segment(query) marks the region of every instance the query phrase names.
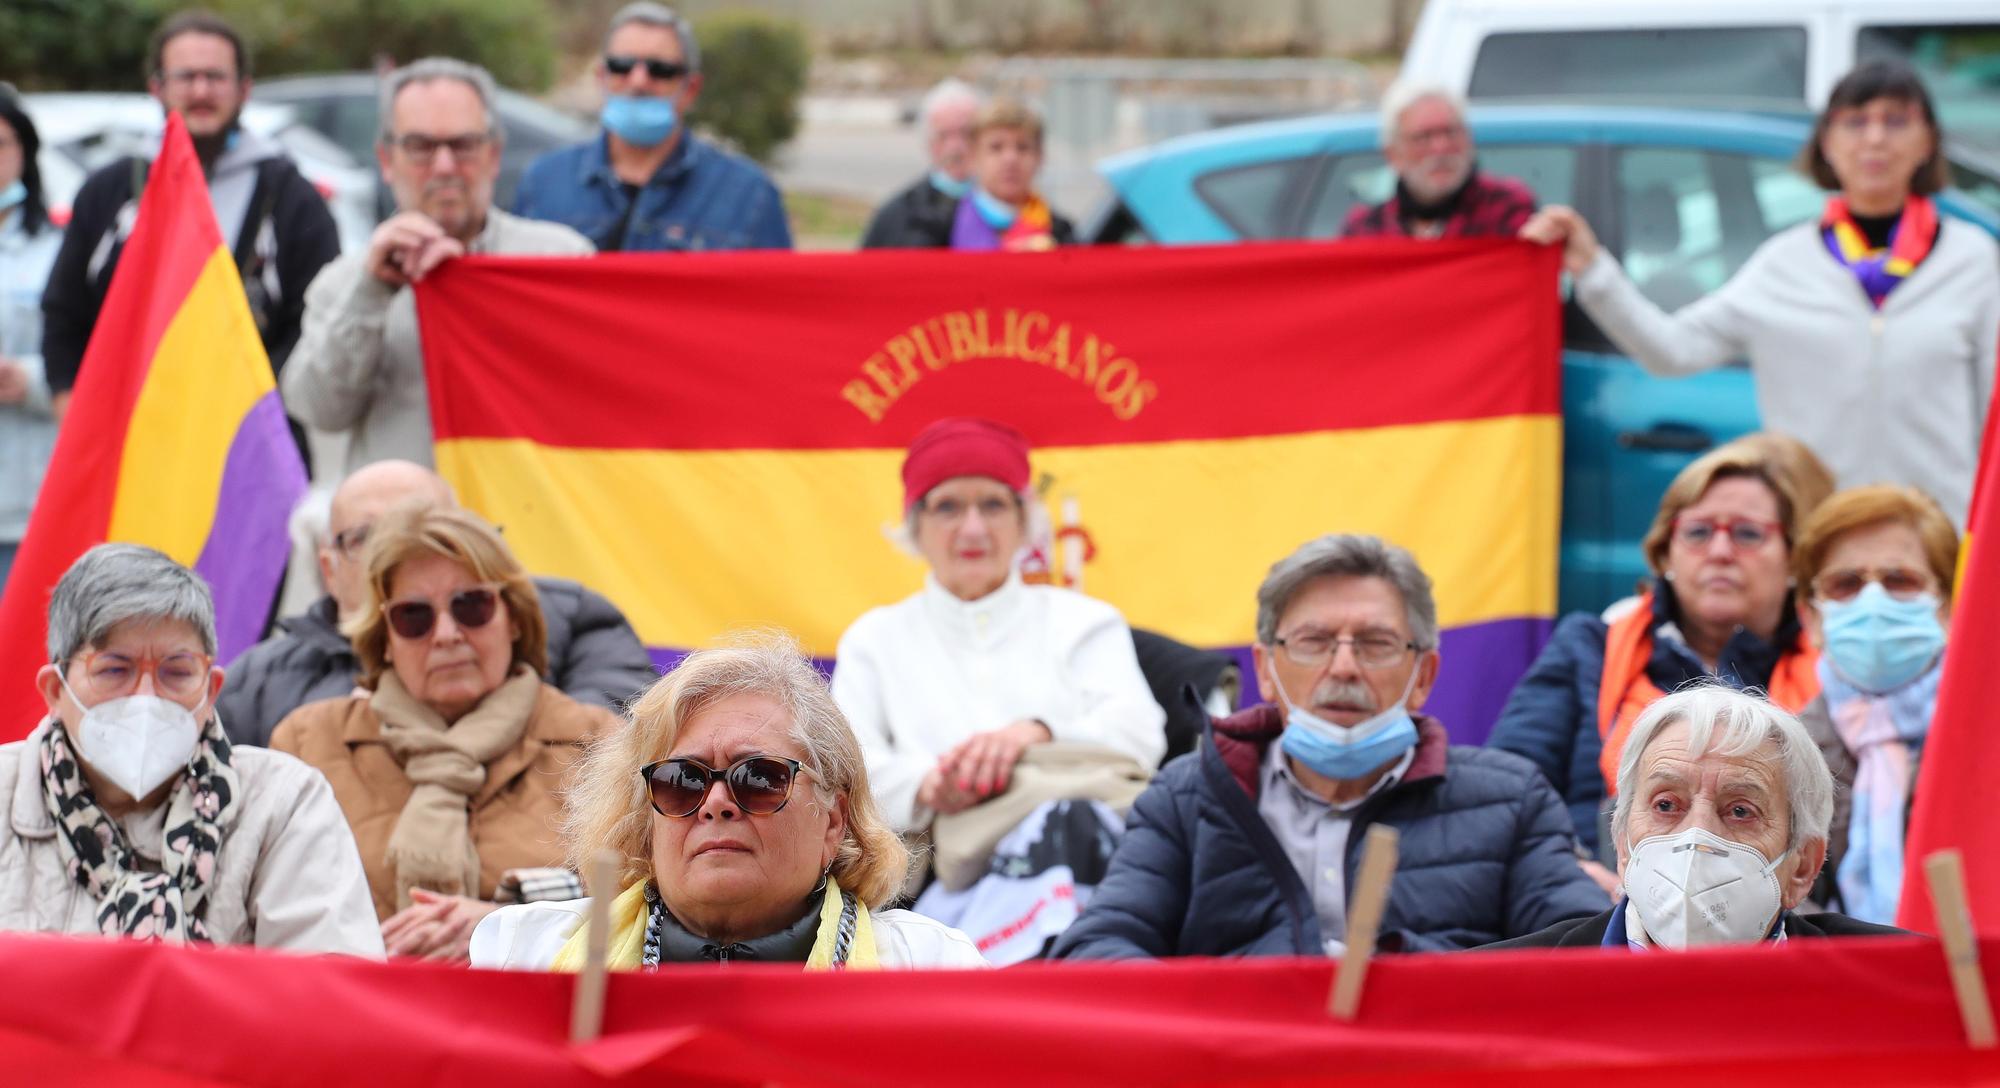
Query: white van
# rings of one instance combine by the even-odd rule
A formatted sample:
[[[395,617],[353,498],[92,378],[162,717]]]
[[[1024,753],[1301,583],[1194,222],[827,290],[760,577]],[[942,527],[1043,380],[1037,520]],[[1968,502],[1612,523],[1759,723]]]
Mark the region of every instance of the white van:
[[[1835,82],[1862,60],[1903,59],[1918,71],[1937,100],[1944,126],[1962,139],[2000,149],[2000,3],[1995,0],[1429,0],[1403,62],[1404,76],[1445,84],[1474,99],[1566,98],[1741,106],[1756,103],[1818,108]]]

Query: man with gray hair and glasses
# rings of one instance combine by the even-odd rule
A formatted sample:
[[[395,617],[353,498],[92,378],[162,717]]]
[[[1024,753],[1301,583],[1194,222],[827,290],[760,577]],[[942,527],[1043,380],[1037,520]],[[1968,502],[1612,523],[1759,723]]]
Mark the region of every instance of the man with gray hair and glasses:
[[[593,252],[590,242],[565,226],[519,219],[491,206],[505,136],[494,106],[495,84],[484,68],[448,58],[427,58],[392,72],[383,83],[378,162],[400,210],[377,228],[365,252],[345,255],[324,268],[307,292],[303,334],[280,383],[289,410],[316,427],[351,434],[346,471],[386,458],[433,464],[431,428],[415,302],[410,287],[447,260],[470,253],[584,255]]]
[[[1829,913],[1797,914],[1825,861],[1836,784],[1811,734],[1795,716],[1759,697],[1716,684],[1701,684],[1656,700],[1635,722],[1619,761],[1612,823],[1623,895],[1617,906],[1589,918],[1573,920],[1493,947],[1600,947],[1625,950],[1670,949],[1841,936],[1900,935],[1904,931]]]
[[[934,248],[939,237],[948,237],[959,200],[971,190],[973,125],[983,101],[975,88],[957,79],[947,79],[930,89],[919,108],[929,162],[928,172],[884,203],[873,214],[860,243],[861,248]]]
[[[1398,82],[1385,93],[1381,109],[1381,147],[1397,181],[1392,196],[1380,204],[1353,207],[1343,226],[1343,237],[1401,237],[1423,239],[1475,237],[1513,237],[1535,211],[1535,195],[1519,181],[1480,172],[1462,98],[1443,86]]]
[[[662,4],[641,0],[619,9],[612,17],[595,71],[603,103],[600,117],[604,132],[589,141],[539,156],[523,173],[514,206],[519,215],[567,224],[588,237],[602,251],[682,251],[792,248],[792,240],[779,191],[759,166],[697,136],[689,130],[688,117],[703,86],[699,44],[686,18]]]
[[[1441,722],[1419,713],[1440,671],[1438,622],[1429,579],[1408,551],[1370,535],[1331,535],[1312,540],[1273,566],[1258,592],[1256,674],[1268,702],[1212,722],[1198,749],[1168,764],[1135,804],[1107,874],[1080,919],[1061,937],[1055,955],[1073,958],[1339,954],[1344,948],[1347,907],[1368,826],[1381,823],[1401,832],[1400,858],[1382,923],[1380,948],[1391,951],[1452,950],[1532,933],[1562,920],[1600,913],[1610,902],[1577,864],[1569,819],[1559,797],[1530,762],[1508,753],[1449,744]]]

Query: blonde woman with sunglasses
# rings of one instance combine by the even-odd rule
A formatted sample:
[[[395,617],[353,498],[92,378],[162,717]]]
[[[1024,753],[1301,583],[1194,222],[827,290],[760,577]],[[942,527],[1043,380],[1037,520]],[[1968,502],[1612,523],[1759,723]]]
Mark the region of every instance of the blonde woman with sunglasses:
[[[326,775],[358,842],[388,954],[464,960],[472,927],[503,901],[574,897],[580,885],[562,864],[561,799],[587,742],[618,725],[610,711],[577,702],[546,681],[546,628],[533,584],[495,529],[468,511],[422,505],[399,508],[376,525],[364,550],[367,602],[342,624],[360,662],[359,688],[347,697],[308,704],[284,718],[272,735],[271,748],[297,755]]]

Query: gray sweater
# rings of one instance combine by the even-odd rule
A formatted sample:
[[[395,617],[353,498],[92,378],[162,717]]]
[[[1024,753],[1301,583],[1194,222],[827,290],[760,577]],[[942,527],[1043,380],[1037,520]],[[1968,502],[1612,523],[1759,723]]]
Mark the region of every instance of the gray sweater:
[[[431,422],[413,290],[393,287],[367,274],[364,251],[346,254],[325,267],[307,290],[302,334],[281,377],[282,396],[290,413],[321,430],[352,432],[345,472],[383,459],[403,459],[433,465]],[[587,239],[566,226],[523,219],[492,209],[485,228],[469,249],[476,254],[588,255],[594,251]]]
[[[1967,516],[1986,409],[1994,388],[1996,351],[2000,351],[2000,247],[1976,225],[1946,218],[1933,251],[1876,311],[1854,275],[1827,252],[1816,220],[1785,230],[1767,240],[1723,287],[1669,315],[1646,298],[1604,250],[1575,284],[1579,303],[1616,344],[1654,375],[1680,376],[1748,358],[1763,425],[1802,439],[1833,471],[1841,488],[1880,481],[1912,485],[1935,497],[1961,527]]]

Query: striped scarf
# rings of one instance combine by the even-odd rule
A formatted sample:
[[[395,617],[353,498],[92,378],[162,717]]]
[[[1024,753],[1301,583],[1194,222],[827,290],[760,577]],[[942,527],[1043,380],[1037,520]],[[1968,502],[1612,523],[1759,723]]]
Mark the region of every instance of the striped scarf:
[[[1939,225],[1935,206],[1929,198],[1914,194],[1909,197],[1899,219],[1891,230],[1887,247],[1871,248],[1865,235],[1854,220],[1843,198],[1836,196],[1829,200],[1821,222],[1824,242],[1834,258],[1852,271],[1876,308],[1881,308],[1889,293],[1923,261],[1934,245]]]
[[[1941,661],[1925,674],[1899,689],[1879,696],[1863,692],[1846,683],[1824,660],[1819,669],[1827,703],[1836,732],[1856,761],[1846,851],[1835,874],[1845,914],[1864,921],[1894,925],[1904,874],[1905,820],[1916,763],[1929,730],[1942,672]]]

